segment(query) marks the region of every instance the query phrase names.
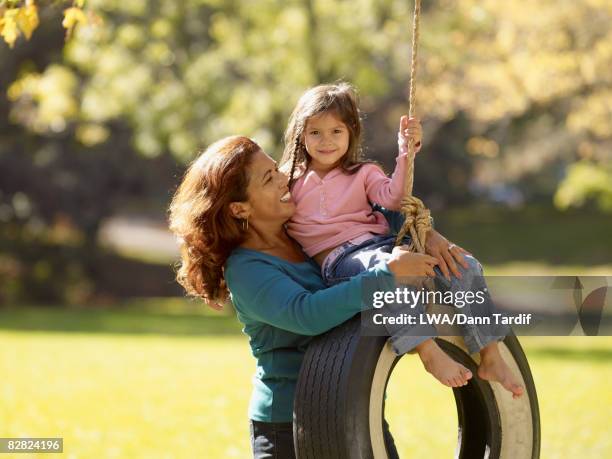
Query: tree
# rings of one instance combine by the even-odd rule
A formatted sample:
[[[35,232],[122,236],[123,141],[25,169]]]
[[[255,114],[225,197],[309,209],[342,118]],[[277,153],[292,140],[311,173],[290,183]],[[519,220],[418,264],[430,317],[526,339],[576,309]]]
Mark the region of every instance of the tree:
[[[47,2],[27,0],[0,0],[0,33],[8,45],[0,44],[0,86],[6,90],[0,101],[0,161],[3,175],[0,190],[0,220],[25,228],[34,220],[50,230],[60,214],[67,214],[79,237],[92,246],[99,223],[127,193],[154,189],[123,170],[155,168],[156,161],[185,164],[202,147],[223,136],[240,133],[253,137],[269,152],[278,156],[280,140],[290,111],[305,87],[343,78],[357,85],[365,118],[368,155],[391,167],[396,150],[396,124],[400,114],[407,111],[412,4],[403,0],[228,0],[160,0]],[[602,0],[544,0],[539,2],[479,0],[441,0],[423,3],[416,107],[425,124],[425,152],[417,158],[415,192],[432,208],[465,203],[502,191],[531,201],[541,199],[563,208],[594,203],[604,210],[611,209],[612,115],[612,41],[612,3]],[[40,164],[45,164],[43,177],[73,177],[89,204],[78,203],[59,179],[34,183],[29,177],[40,177]],[[54,204],[47,197],[64,196]],[[104,194],[104,204],[95,199]]]
[[[377,144],[392,149],[396,114],[405,109],[411,17],[411,2],[392,0],[325,1],[307,0],[282,1],[278,0],[221,2],[214,0],[112,2],[103,0],[91,0],[88,5],[100,19],[95,27],[85,23],[67,45],[63,63],[17,81],[9,93],[17,105],[24,98],[34,102],[18,105],[22,111],[31,110],[30,127],[42,131],[53,123],[74,124],[78,141],[90,146],[108,139],[107,122],[120,118],[134,129],[134,148],[150,158],[168,150],[185,162],[198,148],[221,136],[241,132],[255,137],[267,148],[276,147],[292,104],[304,88],[319,82],[345,78],[356,84],[362,94],[364,111],[377,115],[372,127],[385,134],[369,136]],[[557,183],[575,160],[586,160],[600,171],[610,160],[612,94],[608,69],[612,63],[612,37],[608,25],[612,16],[612,5],[602,0],[525,2],[517,0],[508,1],[442,0],[426,4],[423,12],[418,93],[419,113],[439,128],[462,112],[467,117],[469,133],[462,150],[472,155],[473,168],[464,169],[462,183],[471,181],[483,187],[528,180],[532,189],[551,195],[550,183]],[[557,178],[543,181],[538,177],[549,169]],[[53,94],[35,89],[54,84]]]

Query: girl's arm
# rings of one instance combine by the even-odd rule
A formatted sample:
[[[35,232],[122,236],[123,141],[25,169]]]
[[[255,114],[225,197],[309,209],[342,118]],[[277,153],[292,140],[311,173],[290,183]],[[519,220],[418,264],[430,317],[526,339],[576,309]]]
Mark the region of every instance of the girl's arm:
[[[378,204],[390,210],[399,210],[403,196],[404,186],[408,156],[408,142],[411,137],[415,142],[415,153],[418,153],[421,147],[422,132],[419,120],[415,118],[409,120],[407,116],[402,116],[400,122],[400,128],[398,134],[398,155],[396,159],[396,166],[391,178],[386,177],[382,170],[372,165],[365,170],[365,187],[368,198],[372,203]]]
[[[244,315],[261,322],[302,335],[318,335],[342,323],[361,311],[372,307],[372,295],[374,291],[380,291],[394,288],[394,277],[384,263],[335,286],[312,292],[308,290],[294,280],[279,267],[265,260],[252,258],[226,268],[225,276],[235,307]]]

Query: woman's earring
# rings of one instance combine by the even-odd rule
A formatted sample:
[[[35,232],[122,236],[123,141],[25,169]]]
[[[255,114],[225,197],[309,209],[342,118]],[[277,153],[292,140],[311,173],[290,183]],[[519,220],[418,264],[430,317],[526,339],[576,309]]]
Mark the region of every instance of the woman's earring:
[[[242,224],[243,230],[247,231],[249,227],[248,220],[248,215],[246,218],[242,220]]]

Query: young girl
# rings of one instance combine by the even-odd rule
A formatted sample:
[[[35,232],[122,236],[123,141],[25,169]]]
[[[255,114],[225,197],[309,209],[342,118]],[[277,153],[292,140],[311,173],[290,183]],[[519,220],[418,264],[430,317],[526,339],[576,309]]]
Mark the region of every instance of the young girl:
[[[390,180],[375,163],[361,160],[361,123],[354,92],[347,83],[314,87],[303,95],[292,115],[285,136],[285,149],[281,163],[291,164],[291,192],[298,209],[288,225],[289,234],[301,244],[305,252],[320,264],[325,282],[331,285],[351,277],[367,268],[386,256],[386,250],[379,248],[380,236],[389,234],[389,226],[380,212],[374,212],[370,203],[374,203],[391,210],[399,210],[403,193],[408,137],[413,136],[416,149],[420,149],[421,129],[419,120],[402,117],[398,138],[400,146],[395,170]],[[424,266],[429,273],[433,268],[433,263]],[[356,250],[360,252],[358,259],[350,255]],[[368,257],[363,253],[367,249]]]
[[[283,169],[289,171],[291,195],[296,205],[296,211],[287,226],[288,233],[301,244],[306,254],[319,262],[325,282],[330,285],[346,280],[388,259],[396,239],[389,235],[389,227],[383,215],[372,208],[373,203],[391,210],[399,210],[403,193],[408,141],[412,139],[418,151],[421,141],[421,127],[418,120],[401,117],[398,137],[399,151],[393,176],[389,179],[377,165],[361,159],[361,122],[355,94],[351,86],[345,82],[332,85],[321,85],[310,89],[301,97],[291,116],[285,135],[285,148],[281,162]],[[448,387],[464,386],[472,376],[470,371],[449,357],[430,338],[423,340],[423,336],[394,336],[390,338],[395,351],[400,354],[416,348],[427,370]],[[504,336],[488,336],[476,327],[469,327],[464,338],[470,353],[481,352],[481,363],[478,373],[481,378],[498,381],[516,397],[522,394],[522,388],[499,354],[496,341]],[[472,257],[466,257],[468,262],[461,278],[445,279],[439,269],[437,258],[422,254],[414,254],[414,277],[434,276],[438,290],[465,291],[474,290],[477,282],[483,283],[481,265]],[[491,313],[493,305],[490,299],[483,304],[480,313]],[[477,307],[472,307],[471,313],[476,313]],[[464,306],[463,312],[470,313]]]

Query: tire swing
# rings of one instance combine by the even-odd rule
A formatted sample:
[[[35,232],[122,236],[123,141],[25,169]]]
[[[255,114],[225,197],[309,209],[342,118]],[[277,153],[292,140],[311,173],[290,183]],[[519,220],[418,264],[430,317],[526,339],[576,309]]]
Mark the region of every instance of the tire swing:
[[[312,341],[306,352],[297,383],[294,405],[294,440],[296,455],[300,459],[388,459],[383,434],[384,395],[389,378],[401,356],[396,356],[385,336],[361,336],[361,318],[357,316]],[[525,389],[523,396],[516,400],[498,383],[490,383],[476,376],[479,354],[469,354],[456,326],[444,337],[435,339],[445,352],[472,372],[473,376],[465,387],[453,388],[458,418],[458,442],[455,456],[462,459],[484,458],[495,459],[534,459],[540,456],[540,427],[537,394],[527,359],[516,337],[512,333],[498,344],[504,359],[517,376]],[[414,146],[410,142],[406,185],[402,207],[406,220],[398,236],[398,241],[409,232],[412,237],[412,249],[424,253],[425,236],[430,227],[429,212],[418,198],[412,196]],[[415,82],[420,0],[416,0],[414,13],[409,115],[414,117]]]

